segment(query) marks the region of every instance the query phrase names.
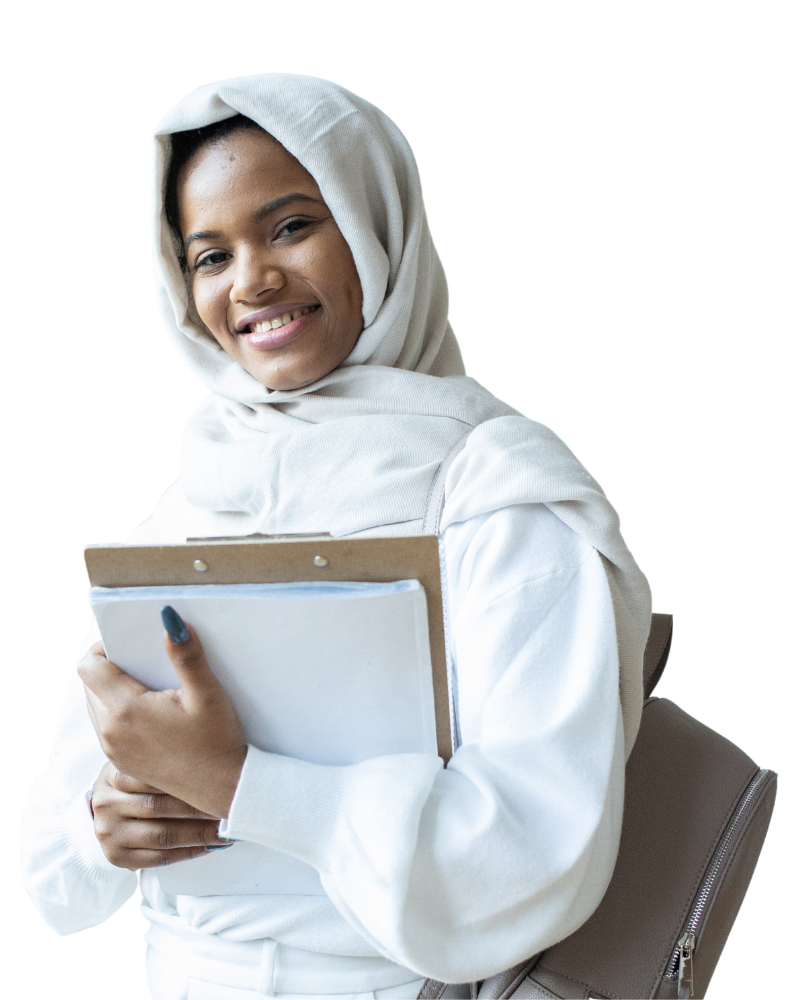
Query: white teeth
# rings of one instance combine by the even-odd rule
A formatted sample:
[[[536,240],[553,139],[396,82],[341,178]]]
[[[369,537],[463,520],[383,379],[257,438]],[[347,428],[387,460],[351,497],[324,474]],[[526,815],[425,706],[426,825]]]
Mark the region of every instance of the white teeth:
[[[290,322],[313,311],[315,307],[304,307],[291,313],[287,313],[271,321],[265,321],[254,325],[252,329],[253,333],[264,333],[269,331],[278,329]]]

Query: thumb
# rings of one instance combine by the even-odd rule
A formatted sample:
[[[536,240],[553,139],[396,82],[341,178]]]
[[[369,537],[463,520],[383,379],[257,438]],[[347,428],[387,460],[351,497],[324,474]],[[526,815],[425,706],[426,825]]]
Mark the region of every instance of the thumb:
[[[219,688],[219,683],[209,666],[201,644],[193,628],[185,623],[176,610],[170,606],[166,606],[160,611],[165,630],[164,644],[168,655],[177,673],[182,686],[186,693],[205,691]]]

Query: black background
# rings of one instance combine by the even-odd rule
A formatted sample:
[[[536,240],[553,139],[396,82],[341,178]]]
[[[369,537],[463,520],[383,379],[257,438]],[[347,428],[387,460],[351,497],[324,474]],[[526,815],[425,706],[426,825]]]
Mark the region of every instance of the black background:
[[[621,514],[624,535],[653,584],[656,610],[675,613],[675,638],[670,666],[658,691],[744,747],[758,763],[779,769],[784,762],[774,721],[782,658],[780,612],[765,553],[775,547],[770,499],[757,491],[768,435],[741,337],[749,337],[729,263],[741,254],[757,263],[758,199],[734,106],[710,76],[691,92],[670,81],[634,81],[612,68],[578,79],[567,70],[529,80],[521,71],[473,77],[470,71],[345,71],[330,62],[300,68],[336,79],[383,107],[407,133],[419,160],[433,235],[449,274],[452,319],[470,372],[499,396],[557,430],[602,483]],[[262,65],[230,65],[144,76],[106,67],[90,87],[112,125],[95,126],[89,144],[60,113],[52,125],[60,139],[59,171],[46,173],[63,224],[42,220],[55,314],[67,320],[42,347],[41,422],[24,457],[18,487],[32,508],[34,555],[21,560],[23,582],[57,581],[58,603],[22,611],[36,640],[22,656],[40,662],[45,634],[49,675],[33,694],[36,706],[20,795],[46,760],[68,673],[88,621],[80,547],[86,541],[123,539],[177,474],[177,443],[187,412],[206,394],[176,358],[160,328],[152,301],[148,228],[149,132],[162,113],[191,88],[216,77],[258,71]],[[39,920],[19,889],[21,930],[66,983],[88,983],[103,955],[131,965],[113,995],[144,998],[140,938],[145,926],[132,903],[105,926],[69,939],[57,939]],[[736,996],[736,983],[761,949],[777,875],[778,840],[774,830],[709,995]],[[759,958],[757,982],[767,993],[769,970]]]

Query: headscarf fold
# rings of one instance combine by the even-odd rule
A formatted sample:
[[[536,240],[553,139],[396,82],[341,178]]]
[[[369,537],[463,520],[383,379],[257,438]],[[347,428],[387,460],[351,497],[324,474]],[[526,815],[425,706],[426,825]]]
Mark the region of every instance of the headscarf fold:
[[[620,655],[620,688],[627,749],[632,749],[641,713],[643,652],[651,618],[648,585],[620,535],[617,515],[592,477],[552,431],[525,418],[465,376],[458,346],[448,321],[448,296],[444,273],[429,233],[415,161],[404,136],[381,111],[335,84],[313,78],[281,74],[265,74],[211,84],[194,92],[172,109],[157,129],[156,244],[165,317],[181,353],[212,394],[189,419],[182,452],[181,481],[189,504],[230,517],[231,533],[329,531],[336,536],[366,532],[417,533],[421,528],[426,498],[439,464],[469,428],[474,429],[448,471],[441,527],[514,504],[541,502],[601,552],[615,606]],[[172,133],[202,127],[239,113],[251,118],[284,145],[314,178],[353,255],[362,287],[364,329],[354,349],[339,368],[309,386],[289,391],[269,391],[228,356],[197,320],[163,207]]]

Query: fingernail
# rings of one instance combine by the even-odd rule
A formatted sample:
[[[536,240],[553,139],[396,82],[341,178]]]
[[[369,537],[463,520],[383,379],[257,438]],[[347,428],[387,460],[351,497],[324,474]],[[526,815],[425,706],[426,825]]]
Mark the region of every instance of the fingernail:
[[[190,634],[187,626],[176,610],[168,605],[161,608],[161,616],[164,627],[171,641],[175,644],[183,644],[188,641]]]
[[[207,846],[207,851],[216,851],[228,848],[234,846],[232,842],[231,844],[226,844]]]

